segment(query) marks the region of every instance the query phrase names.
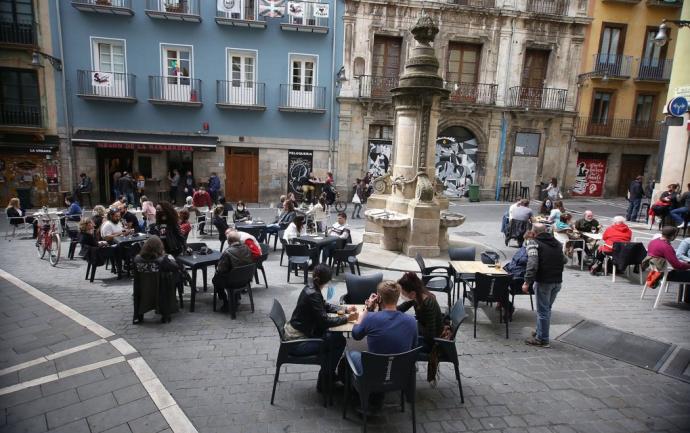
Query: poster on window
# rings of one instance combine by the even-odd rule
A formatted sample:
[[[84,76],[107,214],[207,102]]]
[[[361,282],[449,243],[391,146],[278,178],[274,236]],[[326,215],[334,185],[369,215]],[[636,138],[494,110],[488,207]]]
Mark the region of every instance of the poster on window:
[[[442,183],[445,196],[455,198],[466,196],[469,186],[477,181],[477,141],[473,134],[465,128],[453,127],[443,131],[436,141],[436,173],[437,181]]]
[[[309,179],[309,175],[312,171],[313,167],[313,151],[309,150],[288,150],[288,193],[293,193],[298,201],[302,201],[303,197],[303,192],[302,187]]]
[[[259,14],[261,17],[276,18],[282,18],[285,14],[285,0],[260,0],[259,9]]]
[[[606,158],[592,158],[579,156],[577,163],[575,181],[571,192],[573,196],[579,196],[598,197],[602,196],[604,187],[606,167],[607,162]]]
[[[112,87],[112,73],[106,72],[102,72],[96,71],[98,72],[92,72],[92,87]]]
[[[329,4],[314,4],[313,7],[314,8],[313,12],[313,16],[316,18],[328,18],[329,16]]]
[[[224,13],[229,14],[241,14],[241,0],[217,0],[217,10]]]
[[[304,3],[300,2],[289,1],[287,6],[288,14],[289,15],[296,18],[302,18],[304,15]]]
[[[368,172],[371,176],[373,180],[387,173],[391,162],[392,144],[392,140],[375,140],[373,139],[369,141],[368,154]]]

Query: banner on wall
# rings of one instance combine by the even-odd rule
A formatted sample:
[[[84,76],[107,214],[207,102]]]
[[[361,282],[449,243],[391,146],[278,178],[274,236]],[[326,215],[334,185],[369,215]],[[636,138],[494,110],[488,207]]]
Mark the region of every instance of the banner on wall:
[[[112,87],[112,73],[96,71],[91,73],[92,77],[92,87]]]
[[[302,18],[304,15],[304,3],[300,2],[289,1],[288,4],[287,11],[288,9],[288,15],[289,15],[296,18]]]
[[[223,12],[230,14],[241,14],[241,0],[217,0],[217,10]]]
[[[260,0],[259,9],[259,14],[261,17],[276,18],[282,18],[285,14],[285,0]]]
[[[314,4],[313,6],[314,10],[313,12],[313,16],[317,18],[328,18],[329,16],[329,4]]]
[[[369,139],[368,158],[368,173],[370,173],[373,179],[375,179],[387,173],[390,166],[390,162],[392,150],[392,140],[387,140]]]
[[[302,185],[309,179],[309,175],[313,169],[313,151],[309,150],[288,150],[288,193],[293,193],[298,201],[302,201],[303,197]]]
[[[602,158],[582,156],[578,156],[576,171],[575,182],[572,188],[572,196],[579,196],[600,197],[603,193],[605,178],[607,160],[604,156]]]

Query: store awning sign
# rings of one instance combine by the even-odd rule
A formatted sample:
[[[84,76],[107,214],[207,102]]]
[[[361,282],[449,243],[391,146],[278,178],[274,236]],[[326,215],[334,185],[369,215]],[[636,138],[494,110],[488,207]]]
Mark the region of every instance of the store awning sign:
[[[187,151],[189,152],[203,150],[213,150],[213,147],[203,146],[177,145],[178,144],[158,144],[136,143],[99,142],[95,144],[97,148],[118,149],[143,150],[150,151]]]

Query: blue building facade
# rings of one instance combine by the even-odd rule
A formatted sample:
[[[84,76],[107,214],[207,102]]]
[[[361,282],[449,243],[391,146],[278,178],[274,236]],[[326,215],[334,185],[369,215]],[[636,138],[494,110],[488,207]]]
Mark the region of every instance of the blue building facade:
[[[275,0],[68,0],[50,3],[53,52],[62,54],[69,111],[59,110],[58,121],[62,131],[62,155],[74,158],[76,173],[84,172],[95,181],[94,199],[104,202],[111,198],[113,174],[127,170],[146,178],[146,195],[165,198],[171,170],[192,171],[197,182],[203,183],[213,171],[221,177],[224,193],[230,200],[274,202],[305,169],[326,173],[337,138],[338,107],[333,94],[336,74],[342,64],[342,6],[338,0],[292,2]]]

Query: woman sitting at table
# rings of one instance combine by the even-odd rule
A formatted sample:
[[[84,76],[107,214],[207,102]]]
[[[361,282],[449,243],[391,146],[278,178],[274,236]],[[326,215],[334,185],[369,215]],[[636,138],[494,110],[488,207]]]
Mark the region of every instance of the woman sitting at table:
[[[332,270],[326,264],[318,264],[313,271],[313,284],[304,287],[299,296],[290,320],[285,326],[284,331],[286,340],[293,340],[309,338],[321,338],[325,340],[324,346],[330,361],[331,371],[320,371],[317,386],[319,392],[323,391],[324,380],[330,378],[336,378],[335,370],[346,346],[346,341],[342,333],[327,332],[329,328],[336,327],[357,319],[358,315],[354,306],[345,308],[327,303],[323,296],[322,292],[328,285],[332,277]],[[292,349],[291,355],[298,356],[317,355],[322,344],[314,342],[306,342],[298,345]],[[329,316],[329,313],[338,313],[338,316]]]
[[[233,215],[233,222],[238,223],[246,222],[251,220],[251,215],[245,205],[244,201],[238,201],[236,208],[236,210]]]
[[[266,229],[266,233],[278,233],[281,229],[285,229],[294,219],[296,215],[294,204],[294,201],[289,199],[284,202],[282,211],[272,224],[267,225]]]
[[[96,205],[93,209],[92,214],[92,218],[96,232],[96,236],[100,239],[100,228],[106,217],[107,212],[105,207],[101,205]]]
[[[283,239],[289,243],[295,238],[306,234],[306,227],[305,220],[304,216],[298,215],[288,226],[285,230],[283,235]]]
[[[166,253],[170,254],[176,257],[184,252],[186,248],[186,241],[181,231],[178,220],[178,215],[174,207],[169,202],[163,201],[158,203],[156,210],[156,224],[149,227],[149,233],[161,237],[165,248]]]
[[[541,204],[539,214],[547,218],[550,214],[553,207],[553,203],[549,198],[545,198]]]
[[[414,307],[417,324],[419,337],[418,342],[424,352],[430,353],[434,343],[434,338],[440,337],[443,330],[443,322],[444,318],[439,305],[435,297],[424,285],[420,278],[413,272],[406,272],[397,282],[402,287],[401,297],[406,300],[397,307],[398,311],[405,312]]]
[[[231,203],[227,202],[224,196],[220,196],[217,201],[219,207],[220,206],[223,210],[221,217],[225,217],[229,216],[229,212],[235,211]]]
[[[30,216],[26,216],[26,212],[21,208],[20,204],[20,200],[17,198],[11,198],[6,209],[6,214],[9,219],[9,223],[14,226],[20,226],[24,221],[28,224],[31,224],[33,228],[33,238],[37,238],[38,232],[38,224],[36,219]]]
[[[559,221],[562,214],[565,213],[565,209],[561,200],[553,202],[553,207],[551,210],[547,219],[547,223],[554,224]]]
[[[186,209],[181,209],[178,213],[180,230],[185,239],[188,239],[189,234],[192,229],[192,227],[189,221],[190,215],[189,211]]]
[[[196,222],[198,231],[200,235],[205,235],[204,229],[205,225],[206,215],[199,210],[193,203],[193,199],[191,196],[187,196],[185,202],[184,209],[189,212],[189,218],[194,214]]]
[[[671,226],[664,226],[662,229],[661,237],[650,241],[647,248],[647,254],[649,257],[665,259],[667,263],[671,265],[674,270],[682,271],[686,271],[690,270],[690,263],[679,260],[671,244],[675,240],[678,233],[678,228]],[[684,272],[689,277],[687,281],[690,281],[690,273]]]
[[[212,222],[213,226],[217,229],[218,233],[218,239],[221,243],[220,246],[220,250],[222,253],[224,244],[227,239],[226,232],[229,227],[226,219],[227,215],[223,215],[226,211],[222,205],[219,205],[214,208],[213,213]]]
[[[170,257],[165,255],[164,247],[160,237],[153,235],[145,242],[140,252],[133,260],[135,269],[133,287],[134,318],[133,323],[142,323],[144,313],[153,310],[162,316],[161,323],[171,322],[170,314],[178,310],[175,289],[178,284],[178,274],[179,268],[176,262]]]
[[[597,252],[594,263],[590,268],[590,273],[595,276],[601,269],[604,260],[607,255],[611,255],[613,251],[613,244],[616,242],[630,242],[632,236],[632,232],[629,227],[625,224],[625,218],[621,216],[617,216],[613,218],[613,224],[604,231],[602,238],[604,244],[600,246]]]
[[[554,227],[554,231],[558,232],[565,233],[573,230],[572,221],[572,215],[568,213],[563,213],[555,224]]]

